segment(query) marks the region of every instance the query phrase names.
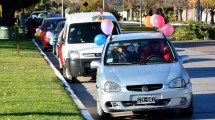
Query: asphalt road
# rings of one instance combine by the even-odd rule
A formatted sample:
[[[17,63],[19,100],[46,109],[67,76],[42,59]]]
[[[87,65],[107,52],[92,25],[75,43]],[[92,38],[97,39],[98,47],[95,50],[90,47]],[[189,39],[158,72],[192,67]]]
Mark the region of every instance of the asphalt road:
[[[122,112],[111,114],[115,117],[111,119],[115,119],[141,120],[165,119],[182,119],[186,120],[197,119],[215,119],[215,62],[215,41],[203,41],[199,42],[178,42],[174,43],[180,55],[189,55],[191,59],[189,63],[183,64],[188,71],[191,78],[191,82],[193,83],[194,103],[194,113],[193,117],[185,117],[181,116],[177,110],[172,110],[152,111],[148,112],[141,115],[135,115],[131,112]],[[69,83],[72,89],[82,102],[88,110],[95,120],[98,118],[96,110],[96,103],[97,93],[95,85],[95,80],[91,80],[91,78],[79,77],[77,83]],[[47,55],[57,68],[59,67],[57,59],[53,55],[50,51],[46,52]]]

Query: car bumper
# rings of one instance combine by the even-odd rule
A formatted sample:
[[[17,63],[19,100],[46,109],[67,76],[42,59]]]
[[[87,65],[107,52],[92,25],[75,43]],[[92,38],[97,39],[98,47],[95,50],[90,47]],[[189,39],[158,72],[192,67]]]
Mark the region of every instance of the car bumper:
[[[66,64],[68,65],[71,75],[75,77],[80,76],[92,76],[96,75],[96,69],[91,69],[90,67],[90,63],[95,60],[99,60],[101,58],[93,58],[77,59],[73,60],[68,58],[66,61],[67,62]]]
[[[175,108],[187,108],[189,105],[191,101],[192,97],[192,84],[190,83],[183,88],[179,88],[171,89],[167,86],[169,85],[164,85],[163,89],[147,92],[134,92],[128,91],[122,88],[122,91],[118,92],[106,92],[103,90],[99,88],[98,90],[99,96],[98,100],[102,107],[104,111],[104,112],[108,112],[127,111],[135,111],[154,110],[164,109]],[[156,103],[150,104],[137,104],[137,99],[134,99],[138,96],[146,96],[148,95],[155,95],[155,99]]]

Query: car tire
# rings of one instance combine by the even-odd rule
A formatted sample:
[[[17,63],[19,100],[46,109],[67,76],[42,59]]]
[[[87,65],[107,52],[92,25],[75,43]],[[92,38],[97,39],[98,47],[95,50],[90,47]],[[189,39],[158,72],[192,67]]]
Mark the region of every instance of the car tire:
[[[110,113],[105,113],[102,108],[98,100],[97,101],[97,111],[99,118],[99,120],[109,120],[110,118]]]
[[[179,109],[180,113],[184,116],[192,116],[193,115],[193,111],[194,107],[193,99],[192,97],[190,104],[188,108],[185,108]]]
[[[71,83],[69,82],[76,82],[77,78],[78,77],[73,77],[70,73],[68,68],[65,64],[63,67],[63,74],[64,78],[68,81],[67,82]]]

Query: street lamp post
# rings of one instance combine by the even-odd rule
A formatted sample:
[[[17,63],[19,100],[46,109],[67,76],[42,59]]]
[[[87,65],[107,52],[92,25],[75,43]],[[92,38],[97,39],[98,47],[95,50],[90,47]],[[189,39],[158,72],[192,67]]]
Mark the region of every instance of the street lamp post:
[[[140,0],[140,27],[142,27],[142,0]]]
[[[62,19],[64,16],[64,6],[63,8],[64,4],[64,0],[62,0]]]
[[[105,0],[103,0],[103,12],[105,9]]]

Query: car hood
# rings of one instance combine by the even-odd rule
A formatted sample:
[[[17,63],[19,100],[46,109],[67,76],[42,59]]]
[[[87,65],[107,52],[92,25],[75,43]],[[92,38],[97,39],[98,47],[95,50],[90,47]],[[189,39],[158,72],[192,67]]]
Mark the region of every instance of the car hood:
[[[69,48],[68,49],[73,51],[77,51],[81,54],[82,53],[101,53],[102,51],[103,46],[98,46],[94,43],[84,43],[82,44],[69,44]]]
[[[132,85],[151,84],[167,84],[172,80],[178,77],[180,77],[181,73],[180,66],[178,63],[167,63],[169,64],[165,64],[147,65],[133,65],[127,66],[129,65],[123,66],[105,66],[104,69],[105,74],[106,72],[107,81],[110,81],[115,82],[121,85],[122,86]]]

